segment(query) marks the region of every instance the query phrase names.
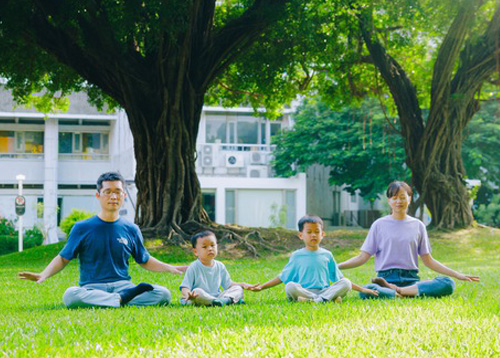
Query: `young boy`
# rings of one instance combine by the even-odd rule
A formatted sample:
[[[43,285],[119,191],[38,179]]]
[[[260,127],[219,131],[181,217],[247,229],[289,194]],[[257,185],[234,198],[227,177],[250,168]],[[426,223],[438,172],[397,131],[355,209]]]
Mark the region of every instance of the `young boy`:
[[[244,303],[243,298],[243,289],[249,289],[251,285],[244,283],[236,283],[232,281],[228,272],[224,264],[216,260],[217,252],[217,241],[214,233],[208,230],[197,233],[191,237],[191,243],[193,247],[193,252],[198,259],[191,264],[187,270],[180,288],[182,293],[181,304],[186,304],[222,306],[235,303]],[[220,290],[221,285],[224,290],[222,293]]]
[[[316,216],[304,216],[298,221],[299,237],[305,244],[305,248],[295,251],[292,255],[289,262],[278,276],[271,280],[261,285],[249,288],[254,291],[259,291],[276,286],[282,282],[286,284],[285,290],[288,298],[293,301],[311,301],[318,302],[335,301],[340,302],[342,298],[352,289],[363,292],[377,295],[377,292],[363,288],[351,283],[348,279],[343,277],[337,266],[333,256],[331,252],[319,246],[324,236],[322,219]],[[330,281],[334,283],[331,286]]]

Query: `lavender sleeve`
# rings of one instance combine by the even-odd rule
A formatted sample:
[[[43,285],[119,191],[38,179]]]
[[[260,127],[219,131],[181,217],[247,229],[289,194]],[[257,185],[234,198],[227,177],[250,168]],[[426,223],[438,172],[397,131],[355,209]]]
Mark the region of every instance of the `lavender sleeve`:
[[[370,228],[370,229],[366,238],[360,250],[363,251],[367,252],[368,254],[372,255],[376,254],[378,248],[377,247],[377,239],[376,241],[377,233],[377,223],[375,222]]]
[[[428,237],[427,231],[425,225],[421,222],[419,222],[419,229],[420,235],[419,239],[418,252],[419,255],[423,255],[428,254],[431,252],[430,243]]]

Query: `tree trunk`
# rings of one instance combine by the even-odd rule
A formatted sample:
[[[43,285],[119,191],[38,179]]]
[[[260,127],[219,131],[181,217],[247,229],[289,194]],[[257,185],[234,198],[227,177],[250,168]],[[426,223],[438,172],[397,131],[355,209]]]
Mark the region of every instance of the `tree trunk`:
[[[466,41],[467,34],[470,30],[479,2],[463,2],[440,47],[433,72],[430,113],[424,126],[416,90],[400,65],[395,59],[388,55],[373,30],[373,19],[371,10],[363,10],[359,16],[361,34],[373,60],[389,88],[396,104],[401,125],[401,133],[405,142],[406,163],[412,170],[412,183],[431,213],[433,226],[448,229],[469,226],[473,220],[465,179],[466,175],[461,153],[464,130],[479,108],[479,103],[473,96],[480,91],[481,86],[498,67],[498,44],[500,40],[500,3],[497,8],[484,33],[476,39],[473,35]],[[460,57],[460,64],[456,70],[456,64]]]
[[[167,91],[154,102],[139,103],[144,100],[142,93],[138,93],[127,103],[136,104],[126,108],[134,140],[134,148],[137,165],[135,181],[138,190],[136,223],[148,234],[160,234],[169,235],[176,233],[185,236],[184,224],[194,221],[204,224],[208,223],[209,219],[202,206],[201,195],[201,188],[195,171],[196,149],[196,140],[199,122],[203,104],[203,95],[199,94],[191,87],[187,85],[178,92],[171,92]]]

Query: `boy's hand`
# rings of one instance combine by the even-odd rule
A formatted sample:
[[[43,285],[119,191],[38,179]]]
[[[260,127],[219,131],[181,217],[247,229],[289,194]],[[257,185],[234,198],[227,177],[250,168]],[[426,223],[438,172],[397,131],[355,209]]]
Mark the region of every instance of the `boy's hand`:
[[[370,294],[376,296],[380,295],[379,294],[378,291],[373,290],[364,288],[362,288],[360,292],[364,293],[365,294]]]
[[[251,286],[246,290],[254,291],[257,292],[262,290],[262,286],[260,284],[256,284]]]
[[[245,290],[251,290],[252,288],[253,287],[257,285],[254,285],[246,283],[242,282],[244,283],[240,283],[240,286]]]
[[[198,298],[198,294],[195,293],[191,291],[187,292],[187,297],[184,298],[187,300],[192,300],[196,298],[197,296]]]

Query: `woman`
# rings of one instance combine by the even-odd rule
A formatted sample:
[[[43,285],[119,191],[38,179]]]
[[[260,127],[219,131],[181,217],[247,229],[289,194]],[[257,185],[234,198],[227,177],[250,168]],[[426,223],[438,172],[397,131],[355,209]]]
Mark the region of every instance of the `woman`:
[[[448,277],[441,276],[430,280],[420,281],[418,274],[418,256],[420,256],[424,264],[433,271],[465,281],[479,281],[479,277],[462,274],[448,268],[432,257],[427,232],[424,224],[419,220],[407,215],[407,210],[411,200],[412,191],[409,185],[400,181],[395,181],[389,185],[386,194],[392,213],[375,221],[372,225],[362,247],[359,255],[339,264],[339,269],[347,269],[360,266],[367,262],[372,255],[376,255],[376,265],[377,277],[372,279],[372,283],[364,287],[379,292],[379,298],[393,298],[397,296],[421,296],[440,297],[452,294],[456,283]],[[360,293],[361,298],[375,298],[375,296]]]

